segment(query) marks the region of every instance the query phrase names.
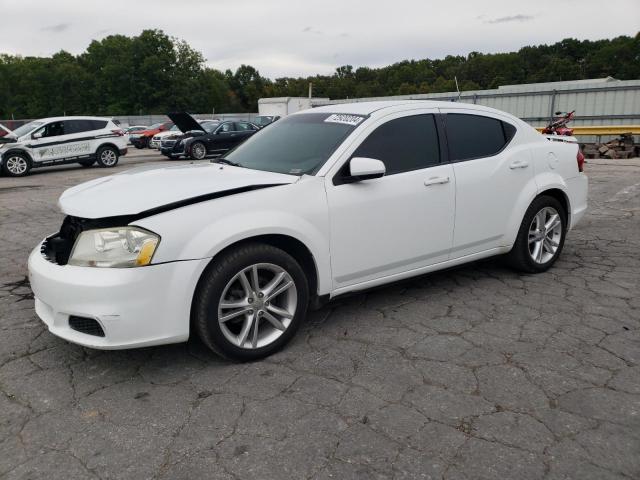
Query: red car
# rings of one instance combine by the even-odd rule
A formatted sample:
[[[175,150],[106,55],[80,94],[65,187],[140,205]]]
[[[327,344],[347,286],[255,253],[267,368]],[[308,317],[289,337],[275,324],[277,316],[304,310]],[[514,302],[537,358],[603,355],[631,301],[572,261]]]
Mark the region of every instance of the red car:
[[[148,128],[147,130],[136,132],[130,135],[130,141],[132,145],[139,149],[146,148],[148,147],[151,140],[157,133],[171,129],[173,127],[174,123],[170,121],[165,122],[157,123]]]

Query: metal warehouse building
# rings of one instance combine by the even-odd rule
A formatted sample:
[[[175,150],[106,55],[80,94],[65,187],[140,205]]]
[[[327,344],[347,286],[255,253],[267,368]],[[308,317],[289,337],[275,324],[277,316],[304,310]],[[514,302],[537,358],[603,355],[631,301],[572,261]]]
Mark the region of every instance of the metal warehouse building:
[[[555,111],[567,111],[576,110],[576,117],[571,126],[610,125],[640,125],[640,80],[627,80],[623,81],[608,77],[597,79],[501,86],[497,89],[468,91],[462,92],[459,97],[458,92],[452,92],[338,100],[324,100],[318,99],[313,101],[314,106],[343,103],[379,100],[410,99],[458,101],[477,104],[484,105],[511,113],[535,126],[544,126]],[[581,137],[582,141],[594,141],[595,137]]]

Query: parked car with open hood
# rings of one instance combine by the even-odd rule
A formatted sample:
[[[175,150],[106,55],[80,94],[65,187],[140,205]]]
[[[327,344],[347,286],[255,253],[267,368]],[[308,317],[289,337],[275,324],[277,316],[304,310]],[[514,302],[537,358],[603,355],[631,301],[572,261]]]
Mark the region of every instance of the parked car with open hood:
[[[65,217],[59,232],[43,240],[29,256],[29,274],[36,312],[51,332],[71,342],[102,349],[130,348],[185,341],[195,333],[214,351],[233,359],[250,360],[264,357],[284,346],[301,326],[309,306],[317,306],[334,297],[496,255],[505,255],[513,267],[532,274],[549,270],[560,255],[567,234],[586,212],[588,181],[577,158],[578,144],[568,137],[545,138],[518,117],[480,105],[424,101],[389,101],[332,105],[295,113],[263,129],[216,162],[129,171],[73,187],[63,193],[58,203]]]
[[[3,174],[11,176],[23,176],[28,174],[32,168],[58,164],[79,163],[84,166],[91,166],[95,163],[102,167],[113,167],[118,163],[119,157],[127,153],[127,143],[122,130],[109,118],[73,116],[75,117],[59,117],[36,120],[21,126],[5,137],[0,138],[0,162]]]
[[[141,149],[149,147],[153,136],[162,131],[170,130],[173,126],[173,122],[159,122],[149,127],[148,129],[130,134],[129,139],[130,141],[136,148]]]
[[[250,122],[242,121],[222,121],[211,132],[204,128],[199,129],[202,133],[189,136],[183,140],[181,144],[175,146],[176,150],[172,152],[174,156],[178,154],[178,150],[181,149],[180,155],[184,155],[190,158],[198,160],[203,159],[209,155],[220,156],[239,145],[261,129]],[[192,130],[193,134],[198,131]]]
[[[161,139],[160,152],[171,159],[178,158],[182,156],[186,156],[185,147],[185,140],[192,137],[196,137],[212,133],[220,123],[218,120],[196,120],[187,113],[183,112],[176,112],[167,114],[174,122],[178,131],[166,136]]]

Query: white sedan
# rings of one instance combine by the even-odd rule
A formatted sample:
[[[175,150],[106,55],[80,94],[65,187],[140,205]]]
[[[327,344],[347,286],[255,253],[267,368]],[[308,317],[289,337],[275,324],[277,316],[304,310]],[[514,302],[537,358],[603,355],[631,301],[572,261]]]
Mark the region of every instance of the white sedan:
[[[327,106],[293,114],[260,131],[223,158],[204,164],[133,170],[88,182],[65,191],[58,202],[66,217],[59,232],[45,239],[30,255],[29,270],[37,313],[52,333],[72,342],[93,348],[117,349],[186,341],[195,332],[210,349],[235,360],[263,358],[285,345],[295,334],[310,307],[316,307],[337,296],[491,256],[504,255],[517,270],[538,274],[550,268],[561,253],[567,232],[581,219],[587,207],[587,178],[582,172],[581,158],[574,138],[547,138],[513,115],[481,106],[423,101],[392,101]]]

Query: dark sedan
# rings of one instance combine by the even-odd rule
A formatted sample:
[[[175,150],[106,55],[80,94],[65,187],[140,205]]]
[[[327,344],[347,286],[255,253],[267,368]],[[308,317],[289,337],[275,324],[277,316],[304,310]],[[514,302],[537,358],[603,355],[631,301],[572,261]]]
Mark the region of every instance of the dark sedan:
[[[177,138],[168,138],[162,141],[161,153],[170,158],[177,158],[181,156],[196,159],[202,159],[209,155],[222,155],[242,142],[259,130],[257,126],[249,122],[243,121],[224,121],[217,124],[212,123],[200,124],[188,114],[183,113],[169,114],[169,116],[185,135]]]

